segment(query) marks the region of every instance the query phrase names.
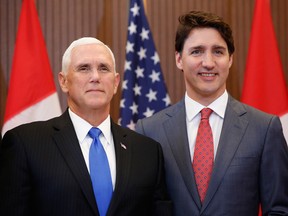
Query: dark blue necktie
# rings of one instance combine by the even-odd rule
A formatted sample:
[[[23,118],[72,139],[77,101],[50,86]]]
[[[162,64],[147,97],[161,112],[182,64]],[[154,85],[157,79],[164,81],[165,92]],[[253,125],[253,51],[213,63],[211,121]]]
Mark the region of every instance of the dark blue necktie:
[[[94,193],[96,200],[100,216],[105,216],[110,203],[113,191],[110,170],[108,160],[104,149],[99,139],[99,135],[102,133],[100,129],[92,127],[88,133],[93,140],[90,149],[89,154],[89,158],[90,176],[92,181]]]

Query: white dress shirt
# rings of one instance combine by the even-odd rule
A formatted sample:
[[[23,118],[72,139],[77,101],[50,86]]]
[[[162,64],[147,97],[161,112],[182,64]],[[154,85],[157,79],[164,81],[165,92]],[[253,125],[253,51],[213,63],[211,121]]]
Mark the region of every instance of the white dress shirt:
[[[192,99],[188,96],[186,91],[185,97],[186,119],[186,124],[188,136],[189,146],[191,158],[192,162],[193,162],[194,151],[195,147],[197,133],[199,124],[201,119],[201,115],[200,111],[205,107]],[[225,91],[221,96],[211,103],[208,107],[209,108],[213,110],[212,114],[210,116],[209,121],[212,131],[213,135],[214,149],[214,160],[216,155],[220,137],[224,119],[225,111],[227,106],[228,100],[228,94],[226,90]]]
[[[107,156],[110,169],[111,177],[113,188],[114,191],[116,179],[116,160],[114,143],[113,136],[111,130],[110,114],[98,127],[102,132],[99,138],[102,144]],[[89,163],[89,151],[93,140],[88,134],[89,131],[93,126],[83,119],[74,113],[69,108],[68,111],[74,127],[80,146],[88,171],[90,174]]]

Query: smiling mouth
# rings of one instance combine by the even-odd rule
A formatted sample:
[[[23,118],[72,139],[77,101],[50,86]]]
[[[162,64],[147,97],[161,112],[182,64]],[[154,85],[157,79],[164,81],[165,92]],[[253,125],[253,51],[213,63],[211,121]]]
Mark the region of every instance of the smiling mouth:
[[[199,73],[200,76],[209,77],[217,76],[216,75],[216,73]]]

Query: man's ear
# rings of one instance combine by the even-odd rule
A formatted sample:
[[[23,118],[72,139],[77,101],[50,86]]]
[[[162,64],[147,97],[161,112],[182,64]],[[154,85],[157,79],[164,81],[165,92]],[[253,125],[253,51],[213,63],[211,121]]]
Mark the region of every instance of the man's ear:
[[[175,53],[175,57],[176,65],[178,68],[178,69],[183,70],[182,62],[182,58],[181,53],[180,53],[176,51]]]
[[[120,74],[116,72],[115,75],[114,90],[114,94],[118,93],[117,92],[120,81]]]
[[[230,55],[229,60],[229,69],[232,65],[233,61],[233,55],[234,54]]]
[[[64,93],[67,93],[68,92],[67,83],[67,78],[64,72],[62,72],[62,71],[58,73],[58,81],[61,88]]]

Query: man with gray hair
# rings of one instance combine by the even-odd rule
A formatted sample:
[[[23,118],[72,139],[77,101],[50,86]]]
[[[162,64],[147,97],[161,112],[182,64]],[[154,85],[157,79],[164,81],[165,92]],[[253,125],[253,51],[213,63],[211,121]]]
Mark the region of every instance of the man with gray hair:
[[[151,139],[120,126],[113,122],[109,114],[111,101],[118,88],[120,77],[115,68],[115,60],[112,51],[103,43],[95,38],[85,37],[75,41],[68,47],[63,56],[62,69],[58,76],[61,88],[67,95],[68,108],[61,116],[45,121],[32,123],[20,126],[7,132],[3,138],[0,148],[0,215],[34,216],[81,215],[85,216],[100,215],[124,215],[171,215],[171,201],[167,198],[164,174],[162,150],[160,144]]]

